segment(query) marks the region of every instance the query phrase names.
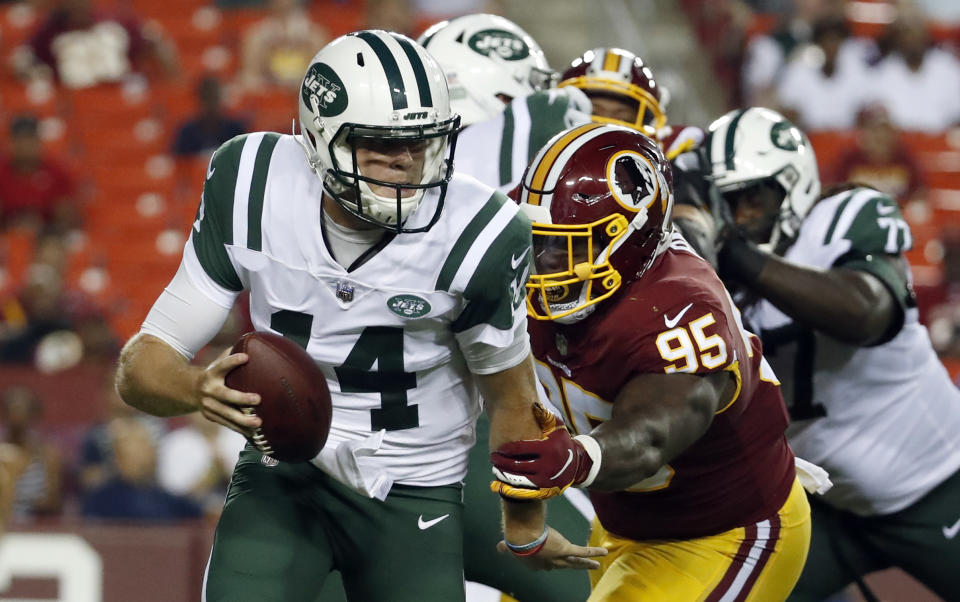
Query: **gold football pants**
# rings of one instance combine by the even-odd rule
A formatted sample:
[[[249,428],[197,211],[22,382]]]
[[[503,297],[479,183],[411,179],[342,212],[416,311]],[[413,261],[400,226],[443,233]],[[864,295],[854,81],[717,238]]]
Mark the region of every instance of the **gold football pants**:
[[[610,553],[599,559],[601,568],[590,572],[592,591],[588,602],[621,602],[641,600],[645,602],[773,602],[785,600],[796,583],[806,560],[811,534],[810,511],[805,492],[796,480],[788,498],[776,514],[763,521],[712,536],[697,539],[636,541],[618,537],[607,532],[595,518],[589,546],[604,546]]]

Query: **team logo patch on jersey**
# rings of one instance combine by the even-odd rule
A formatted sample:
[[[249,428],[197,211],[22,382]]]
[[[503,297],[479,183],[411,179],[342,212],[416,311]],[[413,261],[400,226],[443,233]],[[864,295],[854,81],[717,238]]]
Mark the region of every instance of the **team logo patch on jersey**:
[[[418,296],[406,294],[392,296],[387,302],[387,306],[392,312],[401,317],[408,318],[418,318],[427,315],[431,310],[431,306],[428,301]]]
[[[348,101],[347,94],[342,81],[330,67],[322,62],[312,65],[305,76],[301,90],[302,98],[307,107],[313,107],[315,102],[321,116],[334,116],[340,114],[346,109]]]
[[[781,121],[776,123],[772,126],[770,134],[772,143],[777,147],[784,150],[791,151],[797,150],[803,141],[803,136],[799,129],[789,122],[785,121]]]
[[[353,302],[354,294],[354,287],[344,282],[338,282],[336,286],[336,297],[345,303]]]
[[[468,41],[468,46],[478,53],[488,56],[497,55],[502,59],[510,61],[523,59],[529,56],[529,48],[524,40],[509,31],[497,29],[486,29],[473,34]]]

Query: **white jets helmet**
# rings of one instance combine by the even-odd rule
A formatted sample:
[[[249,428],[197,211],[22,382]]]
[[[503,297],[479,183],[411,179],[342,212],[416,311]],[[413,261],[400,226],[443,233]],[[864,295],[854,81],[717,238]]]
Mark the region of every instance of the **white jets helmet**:
[[[438,61],[446,73],[453,110],[459,114],[465,126],[494,117],[502,112],[505,104],[514,98],[527,96],[535,91],[552,87],[556,80],[556,72],[550,69],[542,50],[535,40],[520,27],[506,18],[487,14],[472,14],[437,23],[426,30],[418,40]]]
[[[792,240],[797,235],[801,223],[819,197],[821,186],[815,154],[806,136],[793,124],[780,114],[770,109],[755,107],[730,112],[711,123],[705,145],[713,180],[721,193],[725,196],[754,186],[775,184],[782,188],[783,198],[777,215],[771,217],[772,228],[769,241],[760,241],[762,247],[775,252],[779,242]]]
[[[313,57],[300,87],[299,104],[300,141],[311,167],[323,182],[325,191],[347,210],[367,222],[398,232],[414,232],[428,230],[439,217],[448,183],[452,175],[456,136],[459,129],[459,117],[451,112],[446,81],[440,66],[422,47],[403,35],[379,30],[366,30],[345,35],[333,40]],[[426,145],[425,161],[421,181],[400,184],[378,180],[360,173],[356,156],[356,142],[361,139]],[[426,227],[404,228],[407,217],[422,203],[426,190],[439,188],[436,210]],[[381,197],[372,190],[370,184],[393,188],[395,195]]]

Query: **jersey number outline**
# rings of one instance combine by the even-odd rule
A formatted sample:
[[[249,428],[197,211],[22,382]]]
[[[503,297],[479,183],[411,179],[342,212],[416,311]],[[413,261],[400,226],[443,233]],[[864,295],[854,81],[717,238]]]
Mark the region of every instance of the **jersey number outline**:
[[[720,334],[706,335],[705,329],[717,322],[711,312],[691,321],[687,326],[680,326],[660,333],[656,340],[656,345],[662,359],[672,363],[664,368],[664,372],[668,374],[676,372],[695,373],[701,364],[706,368],[711,370],[726,364],[728,356],[726,344]],[[679,360],[683,360],[684,364],[678,367]]]
[[[371,430],[375,432],[383,429],[390,431],[409,429],[419,427],[419,405],[408,403],[408,391],[417,387],[417,374],[404,371],[403,344],[403,329],[399,327],[371,326],[364,328],[343,364],[334,368],[340,385],[340,390],[345,393],[361,393],[380,392],[381,407],[371,409]],[[284,310],[271,315],[270,327],[306,349],[312,328],[313,316],[299,312]]]

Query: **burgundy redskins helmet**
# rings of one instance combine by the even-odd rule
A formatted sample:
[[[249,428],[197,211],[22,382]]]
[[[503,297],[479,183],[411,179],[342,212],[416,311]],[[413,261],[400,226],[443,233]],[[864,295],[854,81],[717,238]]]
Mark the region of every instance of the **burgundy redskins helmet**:
[[[534,267],[526,286],[528,314],[537,319],[569,323],[581,320],[595,310],[595,304],[609,297],[623,284],[638,280],[667,246],[672,225],[672,171],[657,142],[636,129],[614,125],[590,123],[556,134],[537,154],[527,169],[518,191],[518,203],[533,223]]]
[[[597,48],[588,51],[574,60],[563,73],[558,87],[573,86],[582,90],[589,96],[604,95],[638,104],[636,116],[633,122],[596,116],[592,119],[599,123],[614,123],[638,129],[653,128],[654,133],[666,126],[667,120],[664,108],[668,95],[656,82],[651,71],[638,56],[628,51],[616,48]]]

